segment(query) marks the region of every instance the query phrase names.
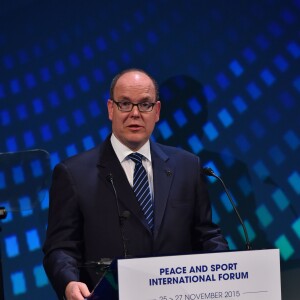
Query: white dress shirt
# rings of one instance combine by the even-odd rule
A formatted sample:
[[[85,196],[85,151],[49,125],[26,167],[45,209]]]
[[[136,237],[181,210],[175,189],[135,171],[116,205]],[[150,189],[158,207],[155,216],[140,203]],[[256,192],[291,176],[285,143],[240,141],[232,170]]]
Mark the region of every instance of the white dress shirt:
[[[133,177],[135,165],[135,162],[128,158],[128,155],[134,152],[126,146],[119,141],[114,134],[112,134],[111,139],[111,143],[114,150],[125,172],[129,182],[132,187],[133,185]],[[148,175],[148,180],[149,182],[152,199],[154,199],[153,184],[153,173],[151,157],[150,144],[149,139],[137,152],[143,155],[144,157],[142,161],[142,163]]]

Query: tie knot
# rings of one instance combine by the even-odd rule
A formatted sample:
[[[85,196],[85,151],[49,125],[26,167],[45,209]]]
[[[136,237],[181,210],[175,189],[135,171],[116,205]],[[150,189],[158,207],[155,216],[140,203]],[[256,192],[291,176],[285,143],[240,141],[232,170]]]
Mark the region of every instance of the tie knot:
[[[137,164],[138,163],[142,163],[143,155],[139,153],[135,152],[136,153],[132,153],[129,155],[127,156]]]

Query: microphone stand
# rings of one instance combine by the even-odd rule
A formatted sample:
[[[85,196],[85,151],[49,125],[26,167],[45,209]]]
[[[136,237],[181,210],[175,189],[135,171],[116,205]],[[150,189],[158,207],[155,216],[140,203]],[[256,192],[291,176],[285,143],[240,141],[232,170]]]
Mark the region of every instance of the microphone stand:
[[[234,203],[226,186],[222,179],[214,173],[214,171],[210,168],[203,168],[203,171],[205,175],[214,177],[220,181],[231,204],[238,218],[240,223],[242,226],[245,238],[246,245],[246,249],[248,250],[252,250],[252,248],[251,244],[249,240],[248,233],[244,223],[241,217],[235,204]]]

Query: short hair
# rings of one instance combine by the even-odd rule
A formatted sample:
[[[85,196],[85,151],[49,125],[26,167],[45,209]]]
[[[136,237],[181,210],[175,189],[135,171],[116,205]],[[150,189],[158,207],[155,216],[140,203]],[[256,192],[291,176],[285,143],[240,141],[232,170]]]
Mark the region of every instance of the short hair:
[[[113,79],[110,86],[110,99],[114,99],[114,90],[117,82],[121,76],[127,73],[136,71],[144,74],[150,78],[154,86],[155,90],[155,101],[158,101],[159,99],[159,87],[157,81],[149,74],[145,71],[141,69],[137,68],[128,68],[130,69],[126,69],[118,73]]]

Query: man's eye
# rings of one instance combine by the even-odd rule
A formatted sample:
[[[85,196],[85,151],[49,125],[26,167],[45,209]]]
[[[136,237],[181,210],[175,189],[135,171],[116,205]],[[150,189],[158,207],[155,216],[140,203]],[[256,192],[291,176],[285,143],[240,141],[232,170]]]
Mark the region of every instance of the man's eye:
[[[131,105],[131,103],[129,102],[120,102],[120,105],[123,107],[127,107]]]
[[[148,102],[144,102],[139,105],[144,108],[148,108],[152,105]]]

